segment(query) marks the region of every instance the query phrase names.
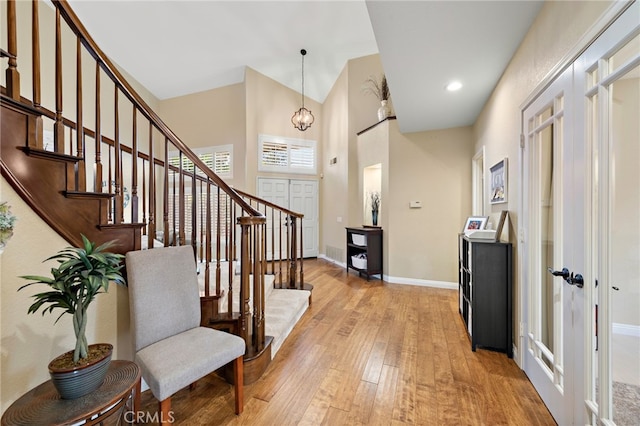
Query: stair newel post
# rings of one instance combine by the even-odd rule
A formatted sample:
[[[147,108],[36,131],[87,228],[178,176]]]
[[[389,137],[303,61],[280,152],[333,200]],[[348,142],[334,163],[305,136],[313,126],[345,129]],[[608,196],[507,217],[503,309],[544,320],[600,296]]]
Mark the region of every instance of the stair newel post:
[[[103,168],[101,156],[102,141],[101,128],[101,99],[100,76],[100,67],[99,62],[96,62],[95,83],[95,162],[94,191],[101,193],[102,191],[102,180]]]
[[[61,21],[60,10],[56,8],[55,27],[55,106],[56,110],[54,128],[54,151],[60,153],[64,153],[64,129],[63,118],[62,77],[62,48]]]
[[[112,154],[112,149],[111,145],[107,145],[108,153],[107,168],[108,166],[107,187],[107,191],[109,194],[113,194],[113,177]],[[113,221],[114,206],[115,202],[112,197],[109,201],[108,217],[108,221],[111,222]]]
[[[132,164],[131,187],[131,198],[130,202],[131,206],[131,223],[138,223],[139,214],[138,209],[138,149],[137,126],[137,109],[135,104],[132,104],[132,145],[131,158]]]
[[[121,147],[119,135],[119,97],[118,95],[119,91],[117,86],[115,86],[114,95],[114,180],[115,200],[113,218],[114,224],[119,224],[123,222],[123,212],[122,181],[121,151]]]
[[[251,341],[249,341],[248,327],[250,323],[249,319],[250,311],[249,299],[250,291],[250,266],[249,250],[250,236],[251,218],[247,216],[242,216],[237,219],[240,226],[240,232],[241,236],[240,241],[240,275],[241,279],[239,299],[240,301],[239,305],[241,321],[241,325],[240,336],[244,339],[247,346],[247,352],[252,351]]]
[[[32,83],[33,105],[37,110],[41,105],[41,69],[40,54],[39,2],[36,0],[32,2]],[[41,116],[33,118],[35,126],[35,138],[30,137],[28,142],[30,147],[43,148],[43,121]]]
[[[74,175],[75,187],[76,191],[86,191],[85,149],[84,145],[85,141],[83,119],[83,98],[82,75],[82,45],[80,37],[76,37],[76,156],[81,159],[75,165],[75,171]]]
[[[297,265],[297,233],[296,218],[290,214],[289,217],[291,232],[290,241],[291,239],[290,263],[288,281],[289,288],[295,288],[295,283],[297,272],[296,273]]]
[[[151,122],[149,122],[149,142],[148,146],[149,158],[149,194],[148,198],[149,202],[148,217],[148,236],[149,242],[148,247],[152,248],[154,239],[156,238],[156,198],[155,194],[156,190],[155,177],[155,158],[153,138],[153,126]]]
[[[253,226],[253,317],[253,334],[252,339],[254,347],[258,353],[263,349],[265,340],[264,321],[264,288],[263,263],[262,261],[263,257],[261,253],[264,245],[262,229],[264,228],[264,223],[256,222]]]
[[[9,60],[8,61],[8,67],[6,71],[6,86],[8,95],[13,99],[19,101],[20,99],[20,76],[17,67],[17,47],[16,4],[16,0],[7,0],[7,25],[8,47]]]

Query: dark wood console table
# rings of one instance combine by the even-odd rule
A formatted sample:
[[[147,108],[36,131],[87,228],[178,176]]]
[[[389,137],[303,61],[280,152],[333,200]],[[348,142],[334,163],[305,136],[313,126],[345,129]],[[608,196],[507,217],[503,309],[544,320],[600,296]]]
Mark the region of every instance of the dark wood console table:
[[[62,399],[50,380],[45,382],[26,393],[12,404],[3,415],[1,421],[1,425],[66,425],[85,421],[87,426],[94,425],[117,413],[122,409],[122,415],[127,408],[133,412],[130,416],[124,416],[124,421],[131,422],[135,420],[135,412],[137,412],[140,392],[141,374],[140,368],[134,363],[129,361],[115,360],[110,363],[107,374],[102,385],[91,393],[79,398],[71,400]]]

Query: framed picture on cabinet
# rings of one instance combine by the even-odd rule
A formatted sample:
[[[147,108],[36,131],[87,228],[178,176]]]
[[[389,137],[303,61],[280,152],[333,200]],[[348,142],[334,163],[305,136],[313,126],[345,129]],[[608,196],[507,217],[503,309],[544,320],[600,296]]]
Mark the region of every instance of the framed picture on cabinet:
[[[472,216],[467,218],[463,231],[464,232],[472,231],[477,230],[484,230],[488,220],[488,216]]]
[[[491,181],[490,200],[491,204],[503,203],[507,202],[507,181],[508,177],[507,170],[508,164],[507,157],[490,167],[491,177]]]

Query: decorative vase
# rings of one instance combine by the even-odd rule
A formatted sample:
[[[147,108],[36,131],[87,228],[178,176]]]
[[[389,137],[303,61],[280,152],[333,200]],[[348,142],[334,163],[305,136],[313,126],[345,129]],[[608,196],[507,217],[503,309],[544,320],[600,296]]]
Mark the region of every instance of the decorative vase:
[[[73,354],[73,350],[59,356],[50,362],[48,367],[52,382],[62,398],[67,400],[79,398],[90,393],[102,385],[108,369],[111,359],[113,347],[111,344],[102,343],[98,344],[89,345],[89,354],[94,348],[102,352],[102,356],[83,365],[68,367],[55,367],[55,364],[61,359],[70,355],[72,360]]]
[[[378,210],[372,210],[372,222],[373,226],[377,226],[378,218]]]
[[[390,116],[391,112],[389,106],[386,104],[388,104],[388,100],[382,100],[381,102],[381,106],[378,110],[378,117],[379,121],[383,121],[385,119]]]

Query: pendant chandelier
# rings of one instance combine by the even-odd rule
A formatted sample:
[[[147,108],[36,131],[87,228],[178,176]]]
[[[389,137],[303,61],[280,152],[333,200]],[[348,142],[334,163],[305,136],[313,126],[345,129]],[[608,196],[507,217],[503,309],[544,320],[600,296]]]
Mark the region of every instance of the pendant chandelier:
[[[302,56],[302,106],[299,110],[295,112],[291,119],[291,121],[294,127],[301,131],[304,131],[310,127],[314,121],[314,117],[310,111],[304,107],[304,57],[307,53],[305,49],[302,49],[300,52]]]

